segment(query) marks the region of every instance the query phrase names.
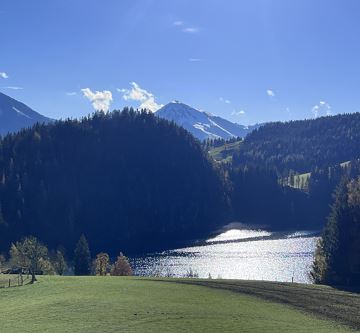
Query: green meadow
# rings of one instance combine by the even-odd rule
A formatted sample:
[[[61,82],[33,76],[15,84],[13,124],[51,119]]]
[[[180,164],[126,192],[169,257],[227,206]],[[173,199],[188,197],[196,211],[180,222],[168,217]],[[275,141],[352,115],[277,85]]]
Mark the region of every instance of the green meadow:
[[[328,332],[351,332],[345,321],[340,322],[328,317],[307,311],[306,306],[302,309],[296,307],[283,304],[278,300],[260,296],[264,289],[273,289],[273,295],[284,293],[289,286],[277,284],[275,290],[269,283],[255,282],[249,284],[239,281],[230,281],[169,279],[155,280],[140,278],[102,277],[55,277],[42,276],[36,284],[4,289],[0,289],[0,332],[115,332]],[[359,309],[359,297],[355,294],[343,293],[353,296],[355,301],[350,305],[356,313]],[[321,293],[322,289],[304,288],[310,295],[315,289]],[[249,291],[255,287],[262,291],[257,295]],[[235,291],[234,286],[241,289]],[[289,291],[289,297],[293,297]]]
[[[232,161],[232,157],[235,151],[237,151],[242,143],[242,141],[239,141],[241,140],[229,143],[225,143],[224,145],[218,147],[214,147],[209,150],[209,155],[218,162],[229,163],[233,162]]]

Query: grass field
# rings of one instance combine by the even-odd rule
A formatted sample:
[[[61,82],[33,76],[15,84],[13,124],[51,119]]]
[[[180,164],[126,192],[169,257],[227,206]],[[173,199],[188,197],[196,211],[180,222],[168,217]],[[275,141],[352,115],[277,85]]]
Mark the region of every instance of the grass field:
[[[37,284],[0,290],[0,332],[122,332],[330,332],[351,332],[347,327],[308,313],[306,308],[302,311],[287,305],[278,303],[276,299],[255,297],[250,291],[255,285],[259,288],[266,287],[266,283],[259,282],[247,285],[240,281],[165,280],[156,280],[133,278],[103,277],[49,277],[43,276]],[[312,288],[308,291],[309,297],[314,289],[321,294],[321,289]],[[207,286],[193,285],[193,283],[207,284]],[[235,286],[244,290],[233,290]],[[286,295],[286,286],[282,292]],[[281,295],[279,290],[273,292]],[[358,300],[357,294],[352,296]],[[281,290],[280,284],[276,284]],[[286,303],[283,297],[282,302]]]
[[[202,285],[216,289],[227,290],[241,294],[253,296],[265,300],[291,306],[291,307],[327,320],[344,324],[349,327],[352,327],[355,331],[360,331],[360,294],[358,292],[348,292],[340,290],[327,286],[322,286],[306,284],[288,283],[281,283],[265,281],[223,280],[200,280],[195,279],[180,281],[184,284]]]
[[[10,287],[17,286],[21,285],[21,280],[18,274],[0,274],[0,288],[6,288],[10,286]],[[26,275],[23,275],[23,284],[26,284],[30,282],[30,277]]]
[[[235,142],[230,143],[226,143],[226,144],[219,147],[216,147],[209,150],[209,154],[212,158],[218,162],[229,163],[233,162],[232,161],[232,157],[235,151],[237,151],[242,143],[240,140]]]

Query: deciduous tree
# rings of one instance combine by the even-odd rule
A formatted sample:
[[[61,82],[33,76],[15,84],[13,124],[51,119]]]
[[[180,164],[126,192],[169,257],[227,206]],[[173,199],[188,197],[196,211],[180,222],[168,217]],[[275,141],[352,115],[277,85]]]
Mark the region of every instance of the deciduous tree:
[[[111,271],[111,275],[116,276],[129,276],[133,275],[132,269],[126,256],[124,256],[120,251],[120,255],[117,258],[116,262],[115,262]]]
[[[63,275],[65,271],[67,268],[66,260],[65,260],[63,252],[61,250],[57,250],[54,256],[53,262],[53,266],[55,271],[58,275]]]
[[[102,252],[96,255],[95,267],[96,275],[103,276],[105,276],[107,272],[107,268],[109,263],[109,255],[106,253]]]
[[[30,236],[16,243],[11,245],[10,254],[12,264],[18,267],[22,270],[28,271],[31,275],[31,283],[34,283],[36,280],[36,274],[48,268],[49,264],[48,255],[48,250],[46,246],[39,242],[37,238]]]

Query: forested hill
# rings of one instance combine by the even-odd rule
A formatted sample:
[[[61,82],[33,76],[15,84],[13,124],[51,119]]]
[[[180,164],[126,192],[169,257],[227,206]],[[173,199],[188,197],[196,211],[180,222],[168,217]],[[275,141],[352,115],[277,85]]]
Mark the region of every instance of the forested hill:
[[[288,174],[289,170],[293,170],[300,173],[308,172],[316,168],[322,168],[351,160],[354,160],[360,157],[360,113],[353,113],[324,117],[316,119],[296,121],[268,123],[250,133],[241,145],[239,150],[233,155],[233,162],[235,166],[247,164],[259,165],[272,168],[276,168],[279,174]]]
[[[107,114],[97,113],[80,121],[74,120],[61,121],[46,125],[36,125],[31,129],[7,136],[0,141],[0,200],[1,204],[0,225],[0,250],[6,250],[10,242],[27,235],[37,236],[51,248],[63,246],[70,252],[81,234],[85,234],[93,251],[105,250],[112,254],[122,250],[128,253],[161,248],[204,235],[220,223],[225,223],[224,212],[228,212],[225,186],[221,176],[195,139],[183,129],[151,114],[125,109]]]

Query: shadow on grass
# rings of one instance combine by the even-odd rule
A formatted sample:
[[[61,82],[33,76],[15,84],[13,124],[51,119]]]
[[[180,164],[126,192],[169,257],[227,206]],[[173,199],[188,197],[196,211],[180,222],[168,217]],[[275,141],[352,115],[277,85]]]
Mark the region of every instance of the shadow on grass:
[[[333,285],[335,286],[331,286],[331,287],[340,291],[350,292],[351,293],[360,294],[360,285],[356,286],[343,286]]]
[[[181,279],[153,279],[159,281],[195,285],[230,291],[263,299],[269,301],[280,303],[287,305],[304,312],[346,325],[356,330],[360,330],[360,299],[359,288],[351,288],[351,290],[337,287],[323,286],[305,284],[289,283],[283,283],[264,281],[230,280],[223,280]]]

